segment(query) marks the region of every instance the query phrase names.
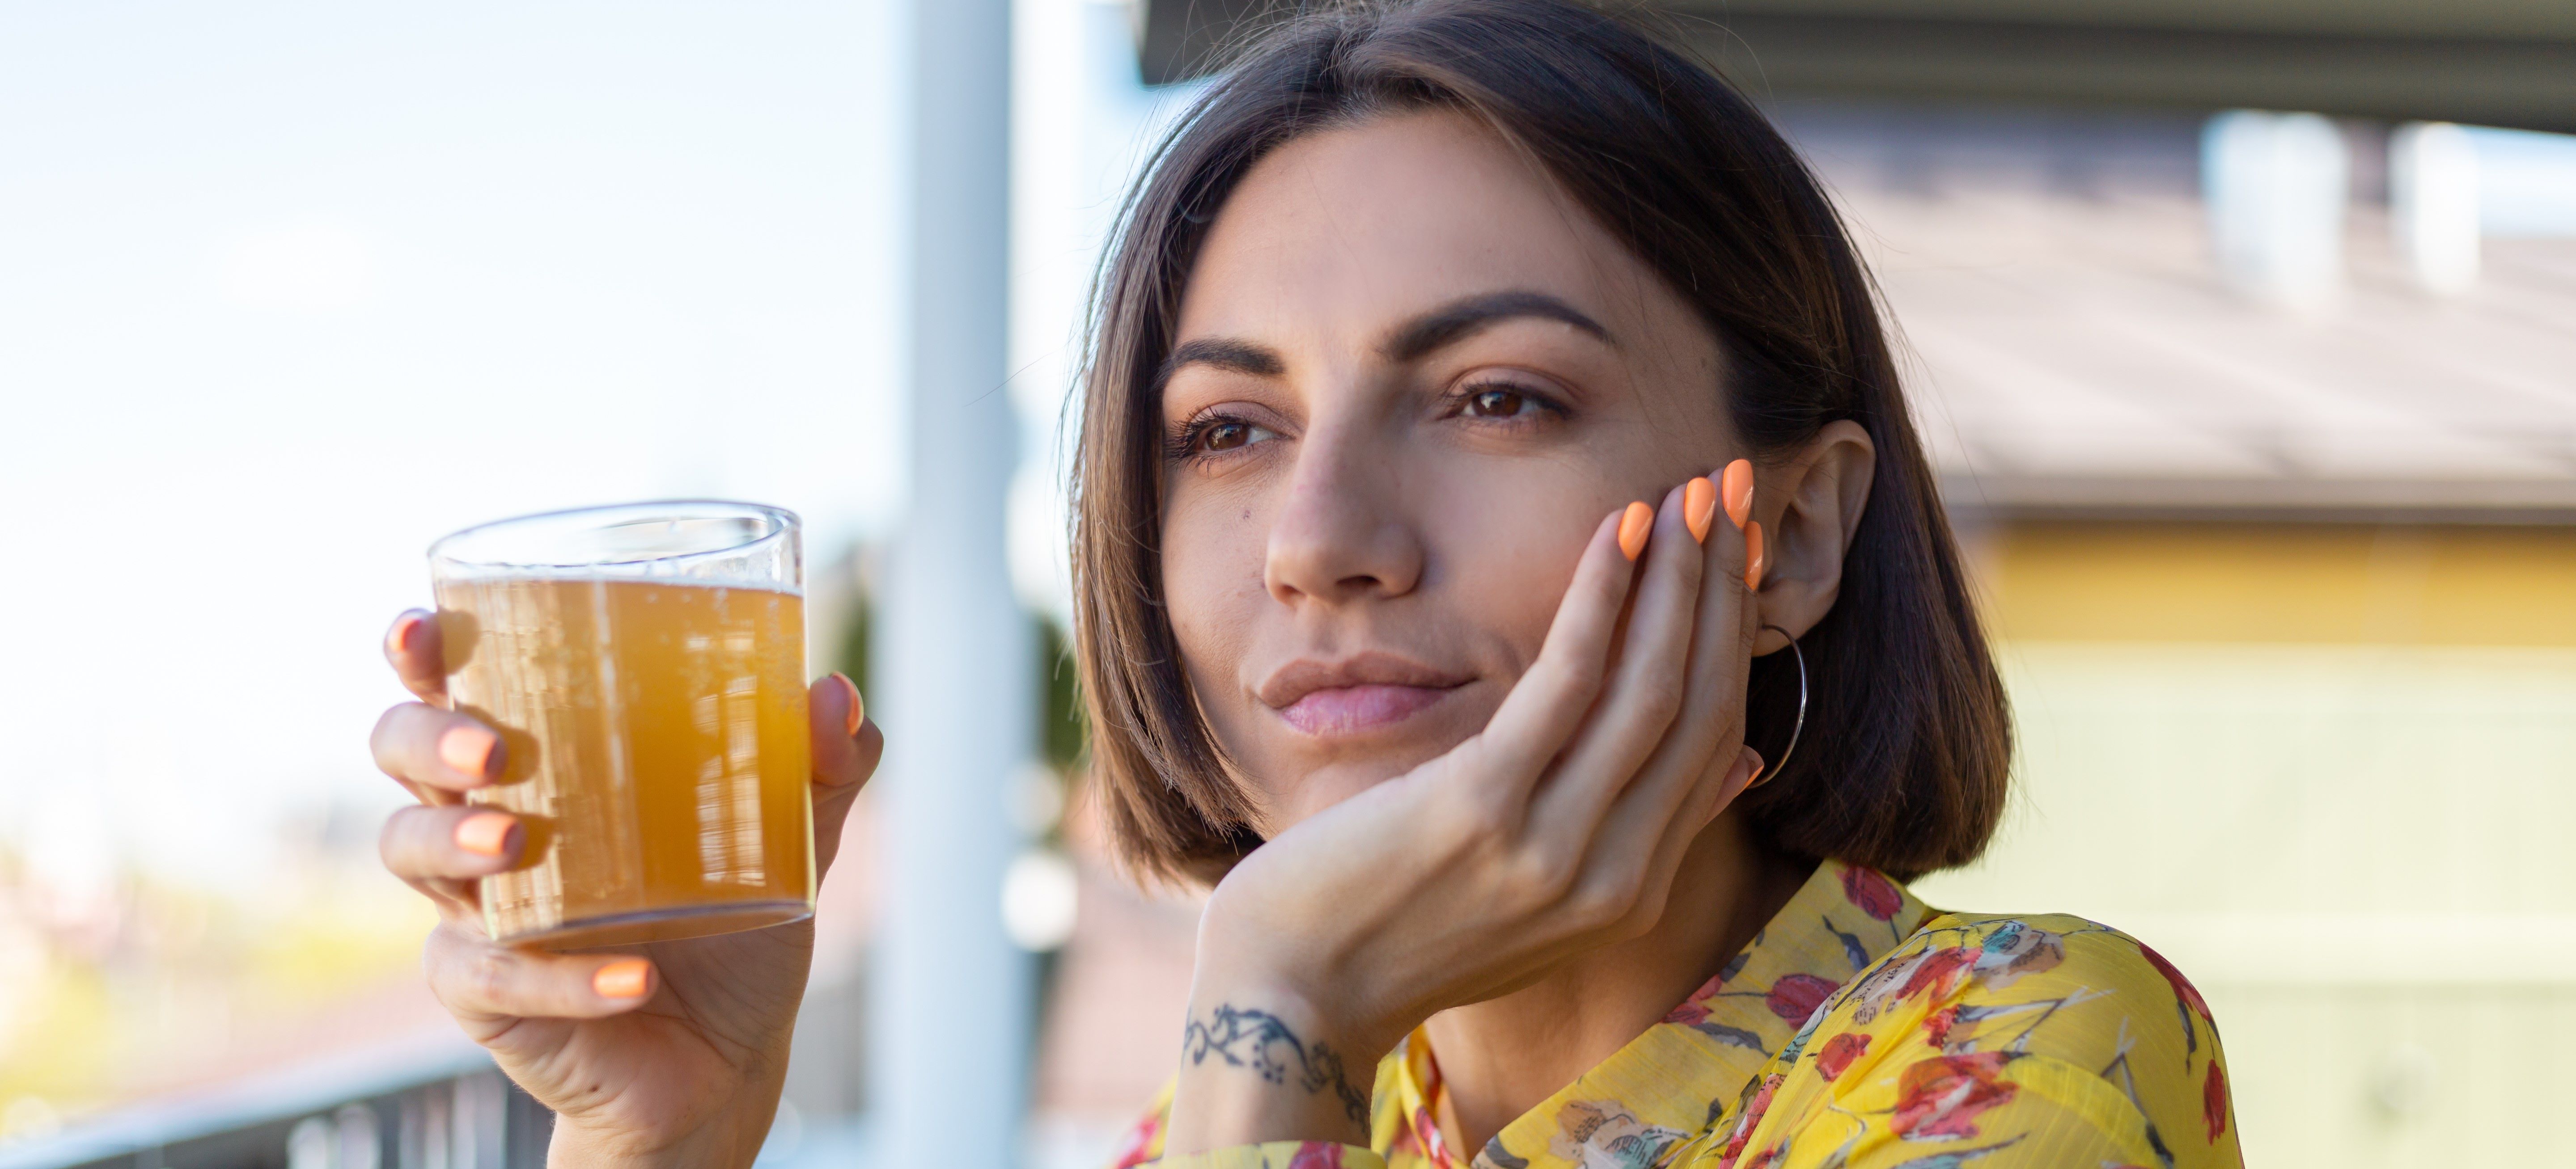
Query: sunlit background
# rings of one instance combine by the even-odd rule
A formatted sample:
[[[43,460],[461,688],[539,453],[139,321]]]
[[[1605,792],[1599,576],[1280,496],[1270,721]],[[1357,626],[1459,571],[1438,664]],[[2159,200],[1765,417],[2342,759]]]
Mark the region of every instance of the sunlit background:
[[[866,667],[862,606],[907,503],[905,8],[898,0],[384,5],[99,2],[0,6],[0,489],[11,502],[0,649],[0,1165],[89,1163],[46,1151],[144,1116],[155,1139],[277,1121],[300,1168],[476,1163],[464,1142],[420,1161],[413,1115],[334,1109],[316,1077],[392,1089],[465,1072],[439,1117],[510,1108],[420,985],[416,953],[432,914],[376,864],[375,827],[404,797],[366,758],[366,728],[399,694],[376,649],[393,613],[428,600],[423,548],[444,531],[507,514],[638,498],[717,495],[784,505],[807,518],[816,669]],[[1888,293],[1922,415],[1998,634],[2022,729],[2022,796],[1991,859],[1922,887],[1951,908],[2078,911],[2141,934],[2199,978],[2227,1034],[2248,1154],[2267,1165],[2531,1159],[2576,1080],[2541,1054],[2576,1041],[2576,863],[2564,827],[2576,814],[2576,137],[2378,118],[1785,93],[1769,106],[1834,187]],[[1137,8],[1102,0],[1016,0],[1009,394],[1020,416],[1008,543],[1013,588],[1038,629],[1062,629],[1061,417],[1091,265],[1125,180],[1189,86],[1144,83]],[[993,911],[1039,960],[1028,1163],[1097,1164],[1167,1073],[1188,971],[1192,905],[1117,886],[1082,809],[1075,740],[1057,723],[1008,795],[1024,848]],[[855,1164],[866,1156],[872,808],[824,895],[824,949],[769,1164]]]

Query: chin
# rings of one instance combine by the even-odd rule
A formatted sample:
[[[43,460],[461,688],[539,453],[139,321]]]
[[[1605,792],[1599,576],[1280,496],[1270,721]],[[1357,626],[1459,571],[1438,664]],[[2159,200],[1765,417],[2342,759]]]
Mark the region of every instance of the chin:
[[[1290,790],[1281,794],[1274,805],[1281,809],[1281,822],[1274,831],[1288,827],[1410,770],[1410,766],[1385,765],[1375,766],[1338,763],[1297,777],[1289,781]]]
[[[1346,753],[1341,758],[1304,768],[1282,768],[1285,781],[1272,789],[1272,805],[1282,810],[1281,829],[1408,772],[1452,749],[1467,736],[1460,735],[1435,742],[1419,742],[1400,746],[1392,745],[1357,759]]]

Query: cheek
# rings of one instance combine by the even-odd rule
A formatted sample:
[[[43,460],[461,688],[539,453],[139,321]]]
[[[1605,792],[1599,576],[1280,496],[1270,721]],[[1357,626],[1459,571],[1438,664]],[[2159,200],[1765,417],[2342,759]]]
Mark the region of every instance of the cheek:
[[[1169,619],[1191,684],[1212,717],[1219,718],[1240,696],[1234,677],[1245,653],[1255,614],[1267,599],[1263,583],[1263,556],[1266,540],[1258,521],[1259,512],[1242,503],[1182,501],[1168,509],[1164,521],[1161,569]]]
[[[1582,474],[1540,474],[1525,466],[1508,475],[1477,476],[1466,495],[1445,509],[1446,520],[1437,528],[1438,560],[1448,566],[1441,602],[1502,651],[1513,679],[1535,659],[1582,553],[1599,522],[1620,502],[1613,487]]]

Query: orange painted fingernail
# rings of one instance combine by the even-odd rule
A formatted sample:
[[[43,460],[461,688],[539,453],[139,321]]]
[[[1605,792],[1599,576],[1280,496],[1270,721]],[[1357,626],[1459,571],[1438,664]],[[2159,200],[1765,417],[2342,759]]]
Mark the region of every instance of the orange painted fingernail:
[[[515,817],[501,812],[480,812],[468,816],[458,822],[453,832],[454,843],[463,850],[486,856],[501,856],[505,851],[509,836],[517,823]]]
[[[646,960],[629,958],[609,963],[595,971],[592,981],[594,992],[604,998],[621,999],[634,998],[644,995],[648,986],[650,966]]]
[[[864,700],[854,682],[843,673],[835,672],[832,676],[839,681],[847,696],[845,720],[845,736],[854,736],[864,720]]]
[[[413,639],[425,620],[423,614],[409,613],[399,618],[387,636],[386,644],[388,655],[410,653]]]
[[[1618,541],[1624,555],[1631,561],[1636,560],[1646,545],[1655,514],[1644,502],[1632,502],[1623,513],[1618,530]]]
[[[1687,526],[1696,541],[1703,543],[1714,517],[1718,494],[1715,485],[1705,477],[1696,477],[1685,483],[1683,508]]]
[[[1747,590],[1758,591],[1762,577],[1767,566],[1767,552],[1762,530],[1758,522],[1748,521],[1744,530],[1748,566],[1745,578]]]
[[[1725,508],[1732,522],[1741,530],[1750,520],[1754,488],[1754,473],[1749,460],[1739,459],[1728,464],[1722,471],[1722,492]]]
[[[1738,759],[1725,777],[1725,781],[1731,784],[1734,772],[1749,767],[1751,772],[1733,795],[1739,796],[1757,786],[1761,779],[1764,763],[1760,754],[1746,745],[1740,751]],[[1730,805],[1731,801],[1721,801],[1711,807],[1703,823],[1713,822]]]
[[[490,778],[489,768],[499,743],[498,737],[486,729],[474,726],[456,726],[441,735],[437,748],[440,759],[456,771],[476,777]]]

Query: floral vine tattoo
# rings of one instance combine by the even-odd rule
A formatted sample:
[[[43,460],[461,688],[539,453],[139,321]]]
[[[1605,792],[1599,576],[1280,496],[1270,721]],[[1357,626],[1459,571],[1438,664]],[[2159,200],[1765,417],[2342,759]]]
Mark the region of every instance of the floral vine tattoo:
[[[1343,1056],[1321,1041],[1307,1045],[1278,1017],[1262,1011],[1235,1008],[1231,1003],[1217,1005],[1207,1022],[1189,1020],[1184,1036],[1184,1056],[1193,1067],[1201,1064],[1213,1053],[1231,1066],[1248,1067],[1270,1083],[1287,1083],[1291,1067],[1277,1053],[1282,1047],[1295,1062],[1296,1083],[1311,1095],[1330,1087],[1354,1123],[1367,1128],[1369,1097],[1347,1081]]]

